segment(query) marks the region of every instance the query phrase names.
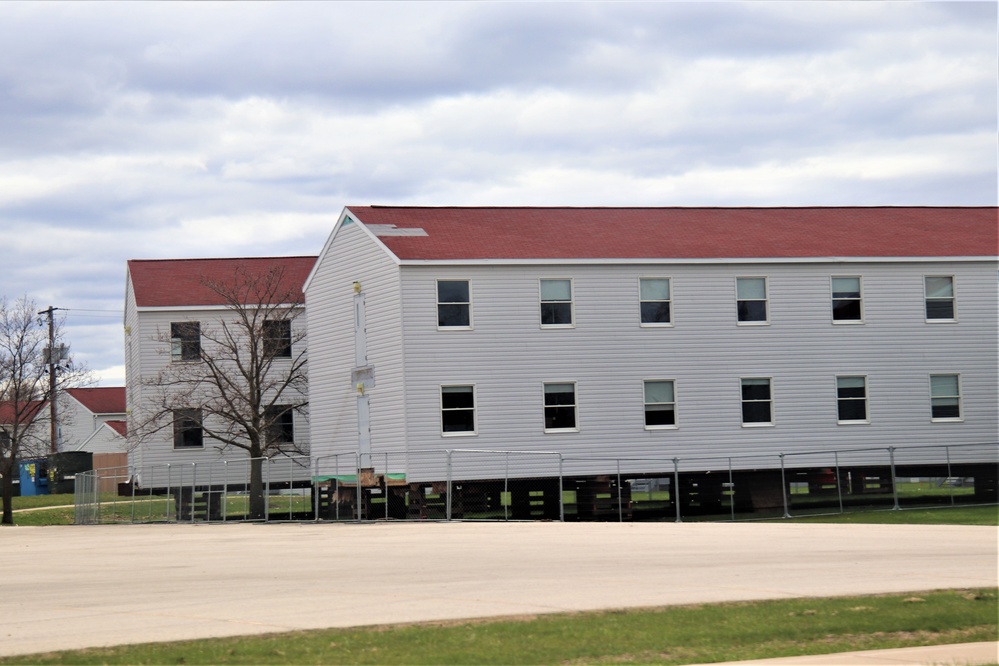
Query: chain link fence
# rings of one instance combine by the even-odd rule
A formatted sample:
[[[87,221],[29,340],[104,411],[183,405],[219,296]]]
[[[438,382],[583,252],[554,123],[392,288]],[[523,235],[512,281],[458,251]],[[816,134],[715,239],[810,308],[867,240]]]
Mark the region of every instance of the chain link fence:
[[[90,471],[76,475],[75,521],[79,524],[130,522],[203,522],[301,520],[341,521],[408,520],[511,521],[752,520],[880,509],[926,508],[999,502],[999,443],[988,444],[858,448],[787,454],[692,458],[637,458],[573,456],[553,451],[540,452],[462,449],[389,452],[361,456],[352,453],[317,457],[279,457]]]

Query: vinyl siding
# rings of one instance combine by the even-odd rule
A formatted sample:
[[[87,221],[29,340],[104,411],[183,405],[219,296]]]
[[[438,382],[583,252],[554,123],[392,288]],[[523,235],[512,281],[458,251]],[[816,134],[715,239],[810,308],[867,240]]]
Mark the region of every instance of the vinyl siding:
[[[357,391],[352,381],[355,357],[354,312],[354,281],[360,282],[365,297],[367,357],[368,366],[374,367],[375,386],[367,390],[371,413],[371,453],[399,452],[398,460],[403,460],[406,441],[402,376],[402,330],[398,268],[384,250],[353,222],[337,229],[306,290],[306,305],[310,342],[310,397],[313,455],[319,462],[321,473],[333,473],[334,460],[330,456],[343,454],[340,464],[353,464],[353,456],[358,450]]]
[[[410,450],[464,448],[528,451],[557,450],[570,457],[691,458],[822,451],[841,448],[996,442],[997,297],[995,264],[962,262],[757,264],[717,264],[536,266],[403,266],[403,305],[408,441]],[[443,384],[475,384],[478,435],[462,438],[440,436],[439,386]],[[472,280],[474,331],[437,331],[434,282],[439,278]],[[541,329],[539,314],[538,278],[573,278],[575,325],[572,329]],[[576,382],[579,432],[544,433],[542,383],[550,381]],[[644,429],[643,379],[674,379],[676,386],[678,428],[672,431]],[[672,277],[673,327],[639,327],[639,277]],[[960,373],[964,416],[961,423],[930,422],[929,374]],[[736,277],[767,276],[770,324],[759,326],[736,325]],[[834,275],[859,275],[863,277],[864,324],[832,324],[830,279]],[[772,377],[773,427],[742,427],[740,377]],[[955,275],[958,323],[926,323],[924,315],[923,275]],[[866,375],[870,424],[837,424],[836,375]],[[580,473],[607,472],[598,464],[579,464]]]

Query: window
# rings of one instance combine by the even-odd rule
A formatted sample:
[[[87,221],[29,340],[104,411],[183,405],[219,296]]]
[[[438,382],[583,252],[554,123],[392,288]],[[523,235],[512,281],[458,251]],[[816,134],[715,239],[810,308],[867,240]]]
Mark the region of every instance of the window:
[[[263,342],[264,354],[269,357],[276,358],[290,358],[292,354],[291,325],[291,320],[283,319],[285,320],[265,320],[263,323]]]
[[[671,309],[670,278],[640,278],[640,301],[641,325],[669,325],[671,321]]]
[[[768,319],[767,294],[767,280],[763,277],[737,278],[737,314],[739,323],[754,324],[766,323]]]
[[[649,429],[676,427],[676,417],[675,388],[673,380],[644,381],[644,397],[645,427]]]
[[[171,360],[175,362],[199,360],[201,351],[200,338],[200,322],[177,322],[171,324]]]
[[[861,277],[832,277],[832,309],[833,321],[837,323],[856,322],[861,322],[863,318],[861,288]]]
[[[838,419],[839,423],[860,422],[868,422],[866,376],[838,376],[837,381],[837,401]]]
[[[175,449],[190,448],[203,448],[203,440],[202,417],[200,409],[189,408],[173,410],[173,437]]]
[[[546,431],[567,430],[573,430],[577,429],[576,418],[575,383],[544,383],[544,419]]]
[[[474,387],[470,385],[461,385],[457,386],[441,386],[441,430],[443,435],[475,434],[476,430],[475,417],[475,404]]]
[[[543,327],[572,326],[573,322],[572,301],[572,281],[568,279],[540,279],[541,313],[541,323]]]
[[[437,300],[438,328],[471,328],[471,301],[469,280],[437,280]]]
[[[955,311],[954,285],[952,276],[925,276],[925,308],[927,321],[952,321],[956,320]]]
[[[932,420],[958,420],[962,419],[959,379],[959,375],[952,374],[944,375],[930,375]]]
[[[741,382],[742,404],[742,419],[743,425],[773,425],[771,383],[770,378],[743,378]]]
[[[272,405],[265,410],[266,428],[266,439],[268,444],[290,444],[294,443],[294,429],[293,410],[291,406],[287,405]]]

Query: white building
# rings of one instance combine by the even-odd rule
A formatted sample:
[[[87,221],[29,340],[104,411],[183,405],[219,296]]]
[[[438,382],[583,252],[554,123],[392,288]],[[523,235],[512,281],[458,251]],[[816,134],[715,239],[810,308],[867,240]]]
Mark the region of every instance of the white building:
[[[596,476],[621,471],[633,477],[725,467],[772,476],[778,468],[887,467],[890,462],[940,472],[945,461],[975,463],[976,490],[995,496],[997,420],[997,208],[436,208],[345,207],[304,287],[310,344],[311,455],[326,471],[358,455],[360,466],[416,484],[451,479],[511,476]],[[526,453],[512,462],[508,454],[449,460],[447,471],[440,452],[462,449]],[[848,449],[879,449],[877,453],[833,456]],[[898,447],[897,461],[884,452]]]
[[[245,276],[266,276],[273,272],[280,280],[269,293],[288,296],[289,302],[271,303],[248,287],[238,298],[246,303],[260,302],[300,311],[303,298],[300,288],[317,258],[302,257],[160,260],[130,260],[128,265],[124,322],[130,463],[141,486],[156,487],[178,482],[179,477],[190,484],[194,467],[200,468],[200,479],[214,483],[247,459],[245,450],[225,445],[205,435],[200,407],[177,405],[173,395],[177,390],[156,381],[162,372],[199,362],[203,348],[210,355],[219,347],[215,341],[225,334],[222,324],[227,322],[232,332],[237,313],[212,284],[238,286]],[[273,342],[277,349],[271,370],[285,373],[304,351],[304,317],[296,317],[286,326],[275,326]],[[308,454],[309,429],[306,409],[282,411],[274,429],[282,451]],[[150,425],[150,416],[172,406],[173,418]],[[300,403],[305,393],[301,391],[283,394],[289,402]],[[306,460],[304,478],[308,478],[308,464]],[[235,367],[231,376],[239,382]]]
[[[85,451],[93,453],[125,453],[127,446],[125,438],[126,404],[126,387],[92,387],[88,388],[71,388],[59,393],[57,404],[58,412],[57,417],[60,428],[60,451]]]

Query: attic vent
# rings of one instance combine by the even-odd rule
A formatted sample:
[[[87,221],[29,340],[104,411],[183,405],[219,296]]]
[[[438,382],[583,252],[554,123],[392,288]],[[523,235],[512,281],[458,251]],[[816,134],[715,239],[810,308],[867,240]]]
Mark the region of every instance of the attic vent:
[[[366,226],[378,237],[401,236],[408,236],[412,237],[423,236],[428,236],[427,232],[421,228],[398,228],[393,224],[371,224]]]

